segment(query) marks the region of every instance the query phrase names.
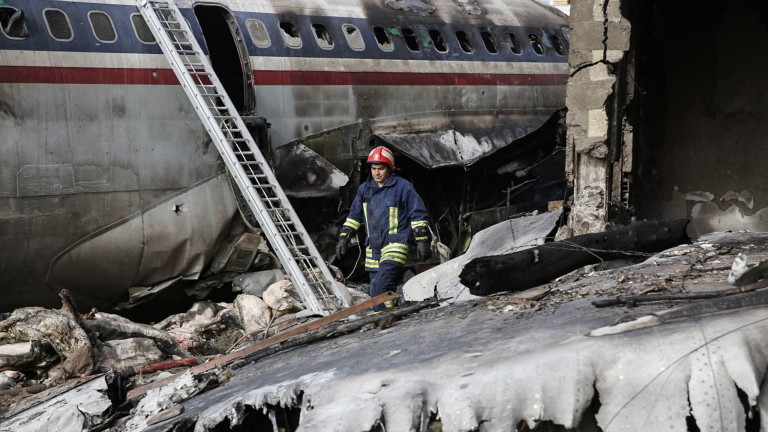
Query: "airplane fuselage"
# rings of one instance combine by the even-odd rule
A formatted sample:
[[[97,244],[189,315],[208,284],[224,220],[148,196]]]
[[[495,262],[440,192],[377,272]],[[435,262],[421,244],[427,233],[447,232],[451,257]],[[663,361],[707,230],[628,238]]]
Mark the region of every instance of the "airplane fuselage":
[[[199,278],[240,216],[217,153],[160,50],[147,30],[133,0],[80,1],[7,0],[0,7],[0,204],[0,263],[1,311],[25,305],[56,305],[58,289],[68,288],[87,306],[105,306],[123,298],[128,287],[151,286],[176,277]],[[370,136],[388,131],[416,133],[458,123],[481,129],[492,123],[502,124],[510,142],[538,128],[555,110],[563,107],[567,72],[566,20],[533,1],[489,1],[472,4],[460,1],[406,2],[399,10],[380,1],[256,1],[178,2],[199,41],[207,48],[214,66],[241,114],[263,116],[270,124],[271,146],[277,149],[293,143],[304,143],[343,171],[351,162],[368,153]]]

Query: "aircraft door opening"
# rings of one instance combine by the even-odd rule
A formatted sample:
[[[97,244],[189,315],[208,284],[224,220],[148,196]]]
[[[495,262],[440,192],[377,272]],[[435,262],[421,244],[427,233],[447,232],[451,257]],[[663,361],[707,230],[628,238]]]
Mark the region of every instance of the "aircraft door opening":
[[[193,10],[201,27],[212,66],[233,103],[241,115],[253,114],[255,110],[255,98],[253,86],[253,77],[247,49],[243,41],[242,33],[232,13],[223,7],[210,5],[196,5]]]

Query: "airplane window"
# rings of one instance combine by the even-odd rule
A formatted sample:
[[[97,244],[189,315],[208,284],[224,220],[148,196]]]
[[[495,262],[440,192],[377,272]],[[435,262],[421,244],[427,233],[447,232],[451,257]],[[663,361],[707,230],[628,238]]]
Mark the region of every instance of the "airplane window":
[[[460,30],[455,32],[456,37],[460,47],[465,53],[473,53],[473,46],[471,41],[468,35],[465,31]]]
[[[261,48],[265,48],[270,46],[270,39],[268,33],[264,24],[259,20],[254,19],[250,19],[246,21],[246,25],[252,41],[254,45]]]
[[[407,46],[410,50],[415,52],[419,50],[419,43],[415,33],[412,29],[404,27],[400,30],[405,41]]]
[[[384,51],[391,51],[394,49],[394,45],[391,39],[387,30],[380,26],[374,26],[373,29],[377,42],[380,48]]]
[[[495,40],[492,35],[490,31],[486,30],[481,30],[480,34],[485,46],[487,51],[492,54],[496,54],[498,51]]]
[[[444,53],[448,51],[448,48],[439,30],[434,29],[429,31],[429,35],[435,48],[439,52]]]
[[[111,18],[106,13],[98,11],[89,11],[88,16],[94,35],[100,42],[112,42],[116,41],[117,37]]]
[[[544,54],[544,49],[542,45],[541,40],[539,36],[535,34],[529,34],[529,41],[533,49],[537,54],[542,55]]]
[[[44,14],[45,20],[50,34],[54,39],[62,41],[69,41],[73,39],[73,34],[71,25],[67,16],[63,11],[56,9],[45,9]]]
[[[7,6],[0,6],[0,31],[8,37],[12,39],[21,39],[26,38],[27,34],[28,34],[23,11]]]
[[[555,51],[561,56],[565,54],[565,48],[560,38],[554,35],[550,35],[549,38]]]
[[[516,54],[521,54],[522,50],[522,49],[519,43],[515,34],[510,32],[511,33],[508,33],[510,48],[511,51]]]
[[[301,40],[298,28],[294,23],[287,21],[281,21],[279,25],[282,35],[284,41],[287,46],[293,48],[297,48],[301,46]]]
[[[332,36],[327,29],[325,25],[321,24],[312,24],[315,36],[318,46],[324,49],[332,49],[334,45]]]
[[[131,15],[131,19],[134,29],[136,35],[141,42],[149,44],[156,42],[154,37],[149,28],[145,20],[141,14],[136,13]]]
[[[365,47],[364,41],[361,34],[357,28],[353,25],[349,24],[344,24],[342,27],[345,36],[350,47],[351,48],[358,51],[363,50]]]
[[[183,43],[185,43],[189,42],[188,37],[186,32],[181,33],[177,34],[177,40]],[[177,23],[169,23],[172,28],[176,28],[181,29],[181,26]],[[191,26],[189,21],[185,18],[184,17],[185,24],[186,22],[186,27],[191,30]]]

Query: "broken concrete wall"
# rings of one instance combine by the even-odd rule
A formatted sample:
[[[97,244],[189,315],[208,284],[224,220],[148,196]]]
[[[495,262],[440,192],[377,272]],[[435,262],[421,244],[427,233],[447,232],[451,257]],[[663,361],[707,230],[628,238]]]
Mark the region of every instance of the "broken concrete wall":
[[[571,9],[571,50],[569,59],[571,76],[567,85],[568,127],[567,139],[568,153],[565,172],[574,188],[574,209],[568,222],[575,235],[604,231],[606,227],[608,204],[613,197],[611,173],[616,152],[612,149],[611,134],[615,132],[615,121],[609,115],[612,110],[608,109],[620,95],[616,94],[617,82],[616,71],[630,47],[630,23],[623,15],[620,0],[584,0],[573,2]]]
[[[571,78],[567,86],[568,136],[567,175],[574,188],[573,210],[568,223],[574,235],[604,230],[612,224],[625,224],[629,215],[642,219],[690,218],[689,234],[695,237],[720,229],[767,231],[768,190],[761,179],[762,168],[768,160],[768,151],[761,144],[768,135],[768,109],[763,102],[768,89],[764,76],[767,60],[758,54],[768,42],[768,6],[756,0],[738,0],[703,6],[697,1],[580,0],[571,5]]]

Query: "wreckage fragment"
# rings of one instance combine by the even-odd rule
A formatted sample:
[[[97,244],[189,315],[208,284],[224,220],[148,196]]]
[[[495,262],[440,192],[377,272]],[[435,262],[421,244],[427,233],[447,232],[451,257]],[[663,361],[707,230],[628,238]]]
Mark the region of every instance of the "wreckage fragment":
[[[232,313],[232,310],[227,303],[217,303],[210,301],[201,301],[193,304],[187,312],[173,315],[168,317],[155,325],[155,328],[163,330],[170,330],[176,328],[182,328],[191,330],[195,332],[201,332],[218,325],[225,325],[226,323],[235,319]]]
[[[109,341],[105,342],[96,348],[96,352],[99,363],[98,369],[102,372],[107,372],[111,370],[122,370],[130,367],[139,366],[150,364],[163,360],[165,356],[163,352],[159,350],[153,340],[146,338],[133,338],[128,339]]]
[[[91,373],[94,367],[94,361],[93,350],[88,335],[71,317],[60,311],[34,307],[15,310],[8,319],[0,323],[0,332],[8,332],[15,341],[43,341],[51,346],[63,361],[48,372],[48,377],[56,382],[74,376],[82,376]]]
[[[302,310],[304,307],[300,297],[294,288],[290,280],[282,280],[271,285],[265,292],[263,296],[264,301],[274,312],[276,316],[281,316],[285,314]]]
[[[682,219],[669,222],[643,221],[632,223],[626,227],[605,233],[587,234],[562,241],[546,243],[528,250],[503,255],[477,258],[469,262],[459,275],[461,283],[469,288],[470,292],[475,295],[486,295],[507,291],[518,291],[546,283],[559,276],[583,266],[605,260],[630,257],[639,252],[643,253],[663,250],[689,241],[685,232],[688,221]]]
[[[56,362],[60,360],[51,346],[47,342],[40,340],[33,340],[24,342],[4,344],[0,345],[0,370],[10,369],[21,370],[37,370],[46,369]]]
[[[235,310],[240,324],[247,334],[264,329],[269,325],[272,317],[272,313],[270,308],[265,301],[254,295],[242,294],[237,296],[233,304]]]
[[[7,370],[0,373],[0,391],[5,390],[12,388],[18,384],[16,383],[22,382],[25,378],[24,374],[18,371],[11,370]]]
[[[730,295],[725,295],[706,300],[692,303],[675,308],[661,311],[627,322],[594,330],[588,336],[601,336],[620,333],[658,325],[672,321],[696,317],[702,315],[733,310],[750,307],[768,305],[768,290],[753,291]]]
[[[484,256],[505,254],[530,248],[543,243],[548,236],[553,232],[562,213],[560,210],[541,214],[516,218],[500,222],[477,233],[472,239],[470,246],[464,254],[449,260],[427,271],[417,274],[406,282],[402,289],[405,299],[409,301],[420,301],[433,296],[452,299],[458,301],[476,298],[466,292],[466,288],[460,284],[459,275],[462,268],[474,258]]]
[[[171,336],[166,332],[145,324],[135,323],[123,317],[117,315],[100,312],[98,312],[93,319],[83,320],[83,327],[90,333],[94,333],[98,334],[99,338],[104,341],[110,340],[127,339],[138,337],[142,337],[150,339],[164,352],[170,355],[175,355],[185,359],[189,354],[181,346],[178,341]]]

